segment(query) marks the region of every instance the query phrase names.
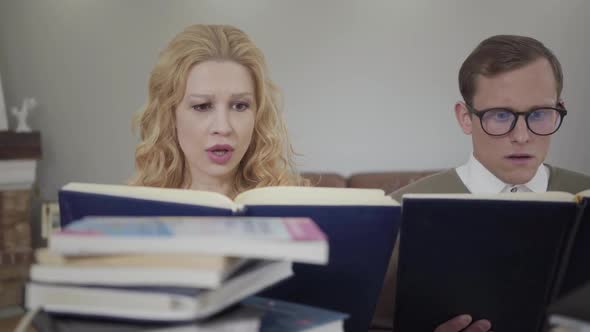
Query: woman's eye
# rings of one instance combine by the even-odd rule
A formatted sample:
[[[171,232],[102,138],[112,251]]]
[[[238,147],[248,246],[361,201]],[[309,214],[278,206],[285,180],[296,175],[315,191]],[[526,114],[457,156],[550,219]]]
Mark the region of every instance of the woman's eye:
[[[191,108],[195,110],[200,112],[204,112],[210,110],[212,106],[211,103],[203,103],[201,104],[193,105]]]
[[[250,105],[247,103],[237,103],[235,104],[234,105],[234,109],[238,111],[244,111],[248,109],[249,109]]]

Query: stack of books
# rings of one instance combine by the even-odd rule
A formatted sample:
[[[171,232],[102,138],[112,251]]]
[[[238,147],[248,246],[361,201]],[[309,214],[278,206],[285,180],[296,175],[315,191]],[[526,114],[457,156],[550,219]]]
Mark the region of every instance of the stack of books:
[[[231,199],[218,193],[180,189],[84,183],[69,183],[59,191],[60,228],[65,230],[50,236],[48,254],[62,256],[69,261],[75,256],[114,256],[123,254],[115,251],[114,239],[94,240],[79,230],[66,230],[82,218],[100,216],[101,224],[109,217],[131,216],[142,217],[175,216],[213,216],[239,221],[270,217],[275,218],[289,217],[310,218],[329,240],[329,254],[326,240],[319,241],[326,250],[308,245],[313,241],[300,241],[309,229],[289,228],[289,232],[296,241],[274,240],[262,236],[246,243],[235,237],[221,241],[215,236],[206,236],[199,240],[166,241],[161,237],[147,245],[136,237],[120,241],[130,248],[143,248],[127,255],[179,254],[179,252],[154,252],[153,250],[168,250],[197,244],[205,244],[189,254],[204,256],[221,256],[233,259],[259,259],[263,262],[234,263],[238,272],[220,273],[221,287],[206,289],[206,294],[226,294],[234,291],[224,291],[225,287],[257,271],[266,276],[274,274],[266,271],[274,268],[276,280],[268,280],[256,287],[272,286],[259,293],[255,289],[247,292],[267,298],[345,313],[349,316],[344,323],[344,331],[359,331],[368,329],[387,267],[399,225],[400,205],[381,190],[371,189],[293,187],[267,187],[248,190]],[[43,286],[60,287],[73,287],[72,283],[64,284],[58,280],[42,280],[36,277],[38,267],[34,267],[31,289]],[[80,235],[76,245],[93,245],[76,254],[63,247],[76,232]],[[293,276],[279,283],[281,277],[287,263],[292,262]],[[252,282],[243,282],[247,286],[263,280],[252,276]],[[207,312],[202,311],[190,317],[207,316]],[[241,291],[249,289],[240,282],[237,287]],[[293,256],[291,245],[298,250],[299,256]],[[97,293],[98,287],[85,287]],[[207,301],[207,311],[212,307],[211,301]],[[125,279],[117,276],[114,282]],[[116,289],[120,292],[130,289]],[[222,247],[229,251],[219,251]]]
[[[22,295],[24,284],[27,280],[29,268],[32,259],[31,212],[31,199],[36,176],[36,170],[37,160],[41,157],[40,136],[39,132],[29,133],[17,133],[9,131],[0,131],[0,318],[21,313],[23,301]]]
[[[49,247],[36,252],[36,263],[31,267],[29,283],[26,288],[26,307],[31,310],[39,308],[51,313],[134,321],[191,325],[218,315],[217,319],[203,324],[238,327],[242,330],[258,331],[266,310],[253,310],[253,300],[259,307],[265,300],[245,299],[291,276],[293,262],[326,265],[328,258],[328,243],[324,234],[310,218],[214,217],[84,217],[53,233],[49,241]],[[226,314],[221,312],[242,301],[243,309]],[[341,314],[336,321],[344,320]]]

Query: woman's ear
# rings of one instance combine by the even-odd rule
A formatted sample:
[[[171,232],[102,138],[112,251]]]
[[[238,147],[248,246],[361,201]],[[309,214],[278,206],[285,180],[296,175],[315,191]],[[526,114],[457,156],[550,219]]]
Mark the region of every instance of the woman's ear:
[[[464,102],[460,101],[455,104],[455,115],[459,125],[465,134],[470,135],[472,132],[472,114],[468,111],[467,106]]]

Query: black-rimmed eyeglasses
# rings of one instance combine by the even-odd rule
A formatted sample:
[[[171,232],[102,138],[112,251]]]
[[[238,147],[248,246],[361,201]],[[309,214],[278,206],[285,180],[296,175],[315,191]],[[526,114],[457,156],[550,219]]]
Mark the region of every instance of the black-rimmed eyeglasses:
[[[466,104],[468,111],[480,118],[481,127],[488,135],[495,136],[502,136],[507,134],[515,128],[519,116],[523,116],[527,126],[530,131],[537,135],[546,136],[553,134],[560,128],[564,118],[567,114],[567,110],[561,107],[536,107],[524,112],[517,112],[508,108],[492,108],[481,110],[477,110],[470,105]]]

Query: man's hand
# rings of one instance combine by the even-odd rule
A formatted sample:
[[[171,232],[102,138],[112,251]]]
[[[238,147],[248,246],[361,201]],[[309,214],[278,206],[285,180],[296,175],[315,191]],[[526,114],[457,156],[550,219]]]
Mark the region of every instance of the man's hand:
[[[491,323],[487,320],[484,319],[476,321],[472,323],[472,317],[469,315],[461,315],[443,323],[436,328],[434,332],[460,332],[458,331],[467,332],[488,332],[491,327]]]

